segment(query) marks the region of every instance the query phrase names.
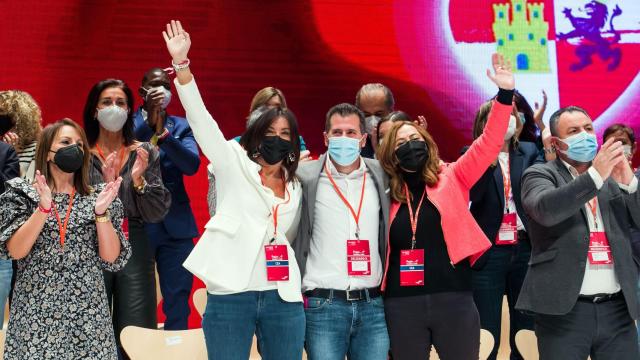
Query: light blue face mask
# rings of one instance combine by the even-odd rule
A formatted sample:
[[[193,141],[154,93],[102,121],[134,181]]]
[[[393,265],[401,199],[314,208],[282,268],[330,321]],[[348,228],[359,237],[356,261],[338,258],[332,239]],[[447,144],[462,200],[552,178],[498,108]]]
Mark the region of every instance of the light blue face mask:
[[[341,166],[347,166],[353,164],[358,158],[360,154],[360,139],[341,136],[339,137],[330,137],[328,140],[328,152],[331,159]]]
[[[582,131],[582,132],[560,140],[568,146],[568,150],[560,150],[571,159],[578,162],[587,163],[593,160],[597,153],[597,139],[595,135]]]

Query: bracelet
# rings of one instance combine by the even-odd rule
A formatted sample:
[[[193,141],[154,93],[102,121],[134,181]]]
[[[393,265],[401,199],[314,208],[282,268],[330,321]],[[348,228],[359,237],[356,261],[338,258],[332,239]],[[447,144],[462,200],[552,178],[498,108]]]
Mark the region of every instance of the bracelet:
[[[48,208],[50,209],[47,209],[43,208],[39,203],[38,205],[38,209],[41,213],[48,214],[52,211],[53,204]]]
[[[133,186],[136,193],[140,195],[144,194],[147,183],[143,176],[142,178],[142,184],[140,185],[135,185]]]
[[[104,213],[99,215],[100,214],[95,214],[95,222],[98,223],[105,223],[110,221],[110,214],[108,210]]]
[[[186,69],[189,68],[190,63],[190,59],[186,59],[177,64],[172,61],[172,66],[175,71],[181,71]]]
[[[552,154],[556,152],[555,148],[551,147],[553,148],[543,148],[545,154]]]

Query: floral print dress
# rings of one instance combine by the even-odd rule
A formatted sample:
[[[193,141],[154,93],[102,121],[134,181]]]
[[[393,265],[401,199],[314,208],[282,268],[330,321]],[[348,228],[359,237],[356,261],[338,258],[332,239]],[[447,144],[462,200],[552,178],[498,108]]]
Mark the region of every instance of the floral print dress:
[[[129,243],[122,232],[123,206],[117,198],[109,208],[111,218],[121,242],[121,252],[113,263],[104,262],[99,255],[94,210],[97,195],[105,186],[99,184],[91,194],[84,196],[76,193],[68,224],[64,246],[60,242],[60,233],[56,215],[51,212],[40,235],[27,256],[17,261],[18,267],[6,339],[4,359],[117,359],[116,344],[104,285],[103,270],[117,271],[123,268],[131,254]],[[6,243],[37,209],[39,197],[32,185],[19,177],[7,182],[6,192],[0,196],[0,257],[9,258]],[[57,193],[52,196],[63,223],[69,204],[70,194]]]

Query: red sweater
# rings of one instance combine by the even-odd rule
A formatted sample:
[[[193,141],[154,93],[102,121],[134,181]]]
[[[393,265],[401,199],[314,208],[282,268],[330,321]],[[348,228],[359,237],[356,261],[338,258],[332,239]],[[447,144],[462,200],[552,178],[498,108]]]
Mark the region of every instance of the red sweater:
[[[474,141],[466,153],[455,162],[442,164],[438,182],[434,187],[426,187],[427,196],[438,210],[441,216],[441,225],[450,260],[454,265],[469,257],[472,265],[492,245],[469,211],[469,192],[471,188],[498,156],[503,145],[506,132],[512,110],[512,106],[502,104],[494,100],[490,114],[482,135]],[[401,204],[396,201],[392,201],[390,212],[389,227],[391,226]],[[382,284],[382,290],[386,288],[386,283],[391,246],[389,243],[385,264],[385,272]]]

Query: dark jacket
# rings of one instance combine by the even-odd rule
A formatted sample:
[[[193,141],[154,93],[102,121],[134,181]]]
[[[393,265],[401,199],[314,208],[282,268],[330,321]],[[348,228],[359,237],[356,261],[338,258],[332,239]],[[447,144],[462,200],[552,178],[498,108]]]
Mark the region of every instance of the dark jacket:
[[[160,166],[162,177],[162,182],[171,195],[171,205],[168,213],[162,222],[166,231],[171,237],[180,239],[197,237],[199,233],[196,224],[195,218],[190,205],[190,201],[185,188],[183,180],[184,175],[194,175],[198,170],[200,163],[200,155],[191,129],[186,119],[168,115],[164,125],[170,134],[159,146],[160,158]],[[153,132],[142,117],[141,108],[134,115],[134,125],[137,140],[147,142],[153,137]]]
[[[10,180],[20,176],[19,160],[14,148],[10,145],[4,142],[0,142],[0,193],[4,193],[5,189],[5,183]]]

